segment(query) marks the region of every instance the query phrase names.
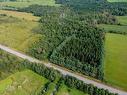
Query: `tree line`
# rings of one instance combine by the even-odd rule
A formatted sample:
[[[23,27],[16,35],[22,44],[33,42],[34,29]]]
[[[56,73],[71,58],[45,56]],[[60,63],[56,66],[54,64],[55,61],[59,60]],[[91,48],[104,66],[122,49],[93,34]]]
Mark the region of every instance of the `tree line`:
[[[30,63],[26,61],[27,62],[23,62],[23,64],[25,67],[26,68],[32,70],[38,74],[47,78],[51,81],[55,81],[56,77],[60,76],[60,78],[56,85],[56,91],[59,91],[59,88],[62,83],[66,83],[64,84],[68,86],[68,87],[77,89],[84,92],[84,93],[88,93],[90,95],[117,95],[119,94],[108,92],[110,91],[100,88],[99,88],[91,84],[87,84],[82,81],[81,81],[74,77],[67,75],[65,75],[65,76],[58,72],[58,71],[51,69],[53,68],[48,68],[41,64],[34,63]],[[42,91],[41,89],[41,94],[40,94],[38,95],[42,95],[42,93],[44,93],[43,91],[47,91],[45,90],[49,88],[47,88],[50,83],[50,82],[46,84],[45,87],[43,87]],[[54,92],[54,95],[55,95],[56,92]],[[54,75],[51,74],[56,74]]]

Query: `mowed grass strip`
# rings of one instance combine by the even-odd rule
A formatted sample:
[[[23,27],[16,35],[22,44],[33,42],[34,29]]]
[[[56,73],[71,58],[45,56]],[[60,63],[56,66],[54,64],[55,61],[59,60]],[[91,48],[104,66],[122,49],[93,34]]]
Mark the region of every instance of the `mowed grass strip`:
[[[118,21],[121,25],[127,25],[127,16],[116,16],[116,17]]]
[[[16,18],[28,20],[33,21],[38,21],[40,18],[41,17],[33,16],[34,15],[30,13],[20,12],[14,11],[0,10],[0,14],[6,14],[8,16],[16,17]]]
[[[106,0],[109,2],[127,2],[127,0]]]
[[[101,24],[97,26],[102,29],[103,28],[106,32],[115,31],[119,32],[123,32],[127,33],[126,29],[127,31],[127,26],[126,25],[120,26],[122,25],[111,25],[105,24]]]
[[[48,81],[48,80],[43,77],[42,77],[35,73],[29,70],[24,70],[26,71],[18,72],[12,75],[4,80],[0,81],[0,95],[29,95],[33,94],[31,95],[36,95],[40,90],[42,86],[46,84]]]
[[[105,64],[104,68],[105,72],[105,78],[107,82],[115,86],[117,86],[123,88],[125,90],[127,90],[127,36],[118,34],[113,34],[107,33],[106,36],[105,48],[106,52],[105,59]]]
[[[0,2],[0,6],[9,6],[18,8],[29,7],[27,6],[35,4],[42,5],[55,6],[59,6],[59,4],[57,4],[56,5],[55,0],[28,0],[30,1],[26,0],[16,0],[18,1],[9,2],[11,1],[4,2]]]
[[[20,20],[16,18],[12,17],[5,16],[1,16],[0,19],[0,44],[2,44],[10,47],[21,51],[23,52],[27,52],[30,46],[34,43],[40,39],[41,35],[33,33],[32,29],[38,26],[38,22],[29,21],[25,20]]]

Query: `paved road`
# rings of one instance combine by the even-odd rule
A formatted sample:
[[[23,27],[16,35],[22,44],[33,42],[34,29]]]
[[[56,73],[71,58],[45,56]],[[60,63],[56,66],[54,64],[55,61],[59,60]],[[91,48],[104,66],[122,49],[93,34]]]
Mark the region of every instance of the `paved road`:
[[[102,88],[107,89],[111,92],[114,93],[118,93],[120,95],[127,95],[127,92],[120,90],[114,88],[106,85],[102,83],[97,82],[93,80],[88,79],[84,77],[71,72],[67,71],[66,70],[61,68],[62,67],[52,65],[51,63],[45,63],[36,59],[26,55],[14,50],[9,48],[9,47],[4,46],[0,44],[0,49],[1,49],[12,54],[17,56],[21,58],[29,60],[31,62],[43,63],[44,65],[48,67],[53,68],[61,72],[62,74],[67,75],[68,75],[78,78],[78,79],[83,81],[88,84],[92,84],[98,87],[98,88]]]

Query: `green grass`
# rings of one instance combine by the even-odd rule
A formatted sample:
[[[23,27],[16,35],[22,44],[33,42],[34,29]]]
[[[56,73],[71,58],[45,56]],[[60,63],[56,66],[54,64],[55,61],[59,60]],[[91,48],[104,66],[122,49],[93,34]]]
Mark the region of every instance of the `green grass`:
[[[49,86],[48,91],[44,94],[47,95],[52,95],[53,90],[54,91],[56,84],[54,83],[50,83]]]
[[[127,0],[106,0],[109,2],[127,2]]]
[[[6,16],[0,16],[0,44],[3,44],[12,48],[19,50],[23,52],[27,52],[30,45],[31,46],[34,42],[38,41],[41,35],[37,34],[34,34],[32,31],[33,28],[37,27],[38,23],[38,22],[24,20],[12,17]]]
[[[9,6],[19,8],[26,7],[33,4],[45,5],[54,6],[60,6],[57,4],[55,4],[55,0],[29,0],[29,3],[28,1],[27,3],[28,0],[23,0],[23,2],[1,2],[0,5],[3,6]]]
[[[4,80],[0,81],[0,95],[36,95],[36,93],[38,93],[43,85],[48,82],[48,80],[31,71],[29,70],[24,70],[26,71],[18,72],[12,75]],[[33,93],[35,94],[32,94]]]
[[[89,95],[87,94],[86,94],[76,89],[72,89],[67,87],[66,85],[62,84],[57,94],[55,95]]]
[[[113,34],[107,33],[106,37],[106,41],[105,45],[106,51],[105,64],[104,68],[105,72],[105,78],[107,82],[113,85],[123,88],[125,90],[127,90],[127,36],[118,34]]]
[[[104,28],[104,30],[108,32],[111,31],[123,32],[127,33],[126,29],[127,31],[127,26],[123,25],[125,26],[116,25],[112,25],[104,24],[99,24],[101,25],[97,25],[99,26],[97,27]]]
[[[117,18],[119,23],[122,25],[127,25],[127,16],[119,16],[115,17]]]

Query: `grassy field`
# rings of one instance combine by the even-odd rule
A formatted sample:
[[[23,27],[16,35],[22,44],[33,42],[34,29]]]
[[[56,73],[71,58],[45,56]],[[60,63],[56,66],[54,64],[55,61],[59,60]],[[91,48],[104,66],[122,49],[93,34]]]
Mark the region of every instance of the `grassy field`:
[[[56,95],[89,95],[87,94],[86,94],[76,89],[72,89],[67,87],[66,85],[62,84],[60,88],[60,89]]]
[[[24,70],[26,71],[18,72],[12,75],[4,80],[0,81],[0,95],[36,95],[36,93],[38,93],[43,85],[48,82],[48,80],[44,78],[29,70]],[[33,93],[35,94],[32,94]]]
[[[54,6],[60,6],[57,4],[55,4],[55,0],[19,0],[16,2],[8,2],[10,1],[6,2],[2,2],[1,1],[0,6],[9,6],[19,8],[26,7],[33,4],[45,5]]]
[[[108,32],[111,31],[123,32],[127,33],[127,32],[126,29],[127,31],[127,26],[123,25],[124,26],[116,25],[111,25],[105,24],[101,24],[97,27],[104,28],[104,30]]]
[[[0,44],[3,44],[10,47],[24,52],[28,51],[29,46],[33,43],[39,40],[39,39],[41,35],[35,34],[32,32],[32,30],[35,26],[36,28],[38,24],[38,22],[31,21],[29,20],[25,20],[19,19],[20,17],[18,18],[8,16],[0,16]],[[26,17],[30,18],[29,17],[28,15],[27,17],[27,13],[26,15],[25,13]],[[17,11],[15,14],[18,14]],[[19,17],[17,15],[15,16]]]
[[[104,65],[105,69],[104,68],[105,72],[105,78],[107,82],[113,85],[119,86],[120,87],[126,90],[127,90],[127,36],[124,35],[114,34],[107,33],[106,38],[106,47],[105,45],[106,51],[105,66]]]
[[[127,0],[106,0],[109,2],[127,2]]]
[[[127,16],[119,16],[115,17],[117,18],[119,23],[122,25],[127,25]]]
[[[16,17],[16,18],[28,20],[33,21],[38,21],[40,18],[36,16],[32,16],[34,15],[30,13],[20,12],[14,11],[0,10],[0,14],[6,14],[8,16]]]

